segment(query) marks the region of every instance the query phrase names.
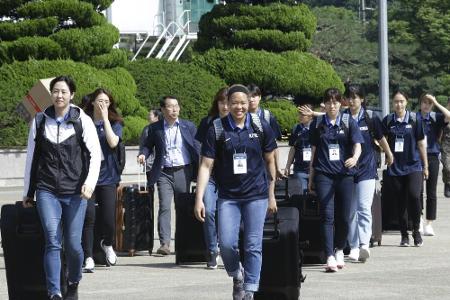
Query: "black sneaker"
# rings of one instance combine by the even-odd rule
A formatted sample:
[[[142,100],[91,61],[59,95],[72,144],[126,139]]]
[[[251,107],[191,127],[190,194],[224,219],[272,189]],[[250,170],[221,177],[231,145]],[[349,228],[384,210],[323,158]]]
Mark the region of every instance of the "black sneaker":
[[[446,183],[444,187],[444,193],[445,197],[450,198],[450,184],[448,184]]]
[[[423,240],[419,231],[414,231],[412,235],[414,240],[414,245],[417,247],[419,247],[423,245]]]
[[[78,283],[70,283],[72,284],[68,284],[67,291],[66,295],[64,299],[67,300],[78,300]]]
[[[410,245],[409,236],[407,235],[402,235],[401,241],[400,243],[400,247],[409,247]]]
[[[217,269],[218,263],[218,256],[219,256],[218,252],[210,252],[208,255],[207,268],[210,269]]]

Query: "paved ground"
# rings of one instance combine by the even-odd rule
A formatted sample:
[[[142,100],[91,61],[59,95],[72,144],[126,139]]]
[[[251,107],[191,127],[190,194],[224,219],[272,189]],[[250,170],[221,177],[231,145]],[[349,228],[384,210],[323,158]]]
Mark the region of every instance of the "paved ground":
[[[424,247],[398,248],[400,236],[394,231],[383,236],[383,246],[372,248],[372,256],[367,263],[348,263],[344,269],[334,274],[324,273],[321,265],[307,266],[303,269],[307,278],[301,290],[301,299],[450,299],[450,217],[450,200],[442,197],[443,185],[439,182],[438,191],[438,219],[434,225],[437,236],[424,238]],[[168,257],[149,256],[145,253],[135,257],[120,257],[118,265],[110,268],[97,268],[94,274],[85,274],[80,286],[80,299],[118,299],[231,299],[231,280],[227,277],[223,267],[218,270],[206,270],[203,265],[194,265],[176,266],[174,254]],[[11,203],[20,197],[20,191],[11,188],[0,190],[0,204]],[[0,299],[7,299],[7,290],[3,259],[0,259]]]

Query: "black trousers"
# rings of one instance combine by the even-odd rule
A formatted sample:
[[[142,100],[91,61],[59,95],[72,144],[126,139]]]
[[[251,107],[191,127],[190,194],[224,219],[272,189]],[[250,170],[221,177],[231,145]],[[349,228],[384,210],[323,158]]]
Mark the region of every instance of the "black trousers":
[[[116,224],[115,216],[117,196],[117,187],[114,183],[113,185],[96,186],[94,193],[95,200],[89,200],[88,202],[85,219],[83,230],[82,241],[85,258],[93,256],[94,234],[94,227],[101,239],[104,239],[104,245],[110,246],[113,244],[115,233],[115,222]],[[96,205],[98,205],[97,215],[96,213]]]
[[[408,217],[409,215],[413,222],[413,230],[418,232],[420,223],[421,207],[420,195],[423,184],[423,173],[421,172],[415,172],[402,176],[391,176],[392,191],[393,195],[398,195],[398,216],[400,229],[402,236],[407,234]]]
[[[439,169],[439,160],[438,155],[428,155],[429,175],[428,179],[425,181],[426,191],[426,220],[436,220],[437,200],[437,185]],[[424,192],[422,187],[421,196],[421,205],[423,211],[424,205],[424,201],[423,196]]]

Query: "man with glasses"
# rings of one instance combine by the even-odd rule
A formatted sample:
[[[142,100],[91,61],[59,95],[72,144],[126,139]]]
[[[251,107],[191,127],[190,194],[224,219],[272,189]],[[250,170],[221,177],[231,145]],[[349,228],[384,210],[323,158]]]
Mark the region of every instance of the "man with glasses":
[[[152,152],[155,156],[154,163],[149,175],[150,180],[149,185],[157,184],[159,200],[158,225],[158,232],[161,246],[157,251],[158,254],[165,255],[170,255],[171,225],[171,207],[172,199],[178,195],[176,194],[189,192],[190,182],[194,179],[198,164],[200,144],[195,140],[196,129],[195,125],[190,121],[179,119],[180,107],[177,99],[173,96],[165,96],[160,100],[160,105],[163,116],[163,120],[151,124],[148,128],[147,140],[143,145],[138,158],[142,164]]]

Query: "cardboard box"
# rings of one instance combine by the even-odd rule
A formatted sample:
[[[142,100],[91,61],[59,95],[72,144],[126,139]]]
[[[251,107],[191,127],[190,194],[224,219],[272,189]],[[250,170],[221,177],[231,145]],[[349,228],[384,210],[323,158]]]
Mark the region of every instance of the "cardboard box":
[[[16,112],[21,116],[29,123],[34,117],[37,112],[43,111],[52,104],[51,94],[49,88],[50,83],[53,78],[48,78],[39,80],[29,91],[25,96],[22,101],[16,108]]]

